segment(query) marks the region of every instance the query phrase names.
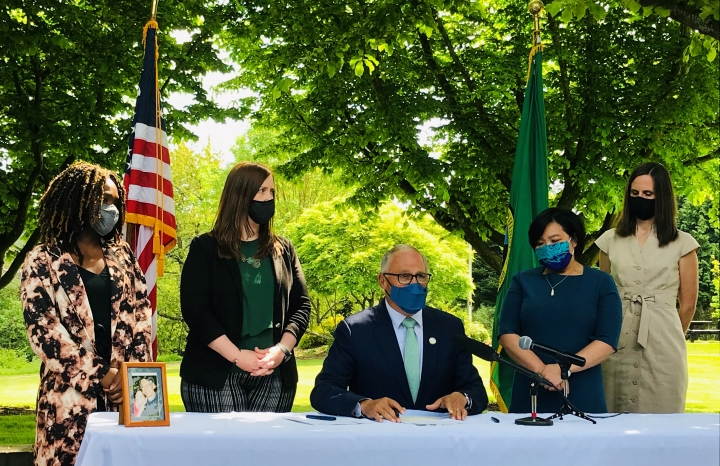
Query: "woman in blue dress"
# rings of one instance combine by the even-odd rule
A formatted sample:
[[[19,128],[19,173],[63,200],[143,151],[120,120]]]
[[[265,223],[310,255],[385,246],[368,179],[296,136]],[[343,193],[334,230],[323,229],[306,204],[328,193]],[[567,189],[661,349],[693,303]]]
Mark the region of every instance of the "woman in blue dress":
[[[591,413],[607,412],[600,362],[616,351],[622,322],[621,301],[612,276],[599,270],[584,266],[575,259],[575,252],[584,251],[585,231],[581,219],[571,211],[551,208],[539,214],[530,225],[529,240],[542,267],[528,270],[515,275],[505,297],[500,318],[499,341],[513,360],[530,370],[541,375],[555,385],[555,389],[538,389],[537,411],[543,413],[557,413],[562,406],[563,400],[558,390],[562,389],[560,368],[553,357],[519,348],[520,336],[529,336],[532,340],[585,358],[587,363],[582,367],[571,365],[568,383],[569,399],[580,411]],[[516,373],[509,412],[530,413],[530,379]]]

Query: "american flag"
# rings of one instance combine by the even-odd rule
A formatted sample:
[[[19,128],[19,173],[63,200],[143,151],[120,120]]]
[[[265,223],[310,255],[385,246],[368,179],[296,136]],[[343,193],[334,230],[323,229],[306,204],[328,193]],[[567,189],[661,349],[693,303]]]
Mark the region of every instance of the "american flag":
[[[152,339],[153,359],[157,358],[157,295],[156,282],[158,277],[163,275],[165,253],[175,246],[177,235],[169,152],[165,124],[161,111],[157,65],[157,23],[152,19],[145,27],[143,33],[145,53],[128,152],[123,183],[126,193],[126,238],[137,258],[146,279],[149,299],[152,306]]]

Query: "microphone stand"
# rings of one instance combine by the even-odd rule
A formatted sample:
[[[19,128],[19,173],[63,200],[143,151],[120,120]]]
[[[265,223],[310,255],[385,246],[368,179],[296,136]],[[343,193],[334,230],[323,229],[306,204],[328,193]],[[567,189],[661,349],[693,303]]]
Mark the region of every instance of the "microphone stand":
[[[576,409],[572,406],[567,397],[568,395],[568,385],[569,373],[571,365],[569,362],[557,360],[561,371],[561,376],[563,387],[561,395],[563,399],[563,404],[558,412],[549,417],[548,420],[556,419],[563,420],[563,415],[573,415],[591,422],[596,425],[596,421],[590,418],[584,413]]]
[[[541,418],[537,417],[537,396],[538,390],[536,381],[531,381],[530,387],[531,403],[531,417],[520,418],[515,420],[515,424],[529,426],[549,426],[553,425],[553,421],[549,419]]]

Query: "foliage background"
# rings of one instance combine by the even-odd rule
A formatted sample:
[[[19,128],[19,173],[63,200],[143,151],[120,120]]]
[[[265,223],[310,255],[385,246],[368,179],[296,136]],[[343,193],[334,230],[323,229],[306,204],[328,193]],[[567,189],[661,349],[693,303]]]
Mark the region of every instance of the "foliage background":
[[[174,92],[193,96],[189,106],[165,109],[169,131],[178,149],[173,152],[179,239],[158,289],[161,352],[182,354],[186,329],[179,313],[179,275],[191,237],[210,229],[226,169],[209,146],[195,154],[181,142],[193,138],[186,125],[208,118],[250,118],[253,128],[235,146],[235,160],[257,160],[277,168],[278,202],[277,228],[301,245],[304,240],[358,259],[345,282],[321,249],[305,251],[309,270],[328,281],[313,283],[315,298],[335,315],[344,315],[376,299],[371,293],[354,298],[349,291],[369,290],[374,274],[373,253],[343,242],[346,238],[412,237],[422,243],[424,231],[451,245],[459,267],[464,251],[458,237],[474,248],[475,315],[483,322],[491,313],[482,305],[494,302],[511,170],[523,94],[532,21],[524,3],[508,0],[358,0],[234,1],[193,0],[163,6],[160,11],[161,75],[163,98]],[[629,170],[645,159],[661,161],[670,169],[681,200],[680,224],[701,241],[699,316],[706,317],[717,304],[717,235],[720,182],[720,70],[716,56],[719,0],[686,0],[669,5],[666,0],[553,0],[541,18],[545,51],[544,74],[553,203],[581,212],[593,238],[614,224],[622,199],[622,186]],[[148,16],[131,1],[68,2],[9,0],[0,9],[0,120],[6,130],[0,136],[0,239],[2,343],[23,355],[19,309],[12,304],[18,284],[12,282],[25,251],[34,244],[34,217],[37,198],[54,174],[74,160],[83,158],[116,169],[122,166],[141,53],[140,28]],[[453,299],[433,292],[438,304],[461,315],[467,298],[464,277],[443,282]],[[243,97],[222,102],[202,84],[204,75],[214,71],[231,73],[219,90],[240,90]],[[408,210],[390,222],[412,233],[395,234],[383,219],[391,204]],[[340,239],[333,245],[313,223],[325,224]],[[583,261],[593,263],[598,253],[591,241]],[[344,295],[330,297],[328,283],[339,286]],[[311,209],[322,202],[334,207]],[[322,324],[331,329],[337,318]]]

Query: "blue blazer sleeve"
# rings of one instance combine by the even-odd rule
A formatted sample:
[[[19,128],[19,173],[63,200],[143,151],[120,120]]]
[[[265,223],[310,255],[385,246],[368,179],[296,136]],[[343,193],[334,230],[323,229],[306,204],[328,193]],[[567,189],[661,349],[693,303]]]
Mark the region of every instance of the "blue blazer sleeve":
[[[355,361],[350,326],[343,320],[338,326],[334,335],[335,339],[323,364],[323,368],[316,378],[315,385],[310,395],[311,406],[318,411],[329,414],[345,416],[351,416],[358,402],[366,397],[350,392],[348,388],[355,369]]]

